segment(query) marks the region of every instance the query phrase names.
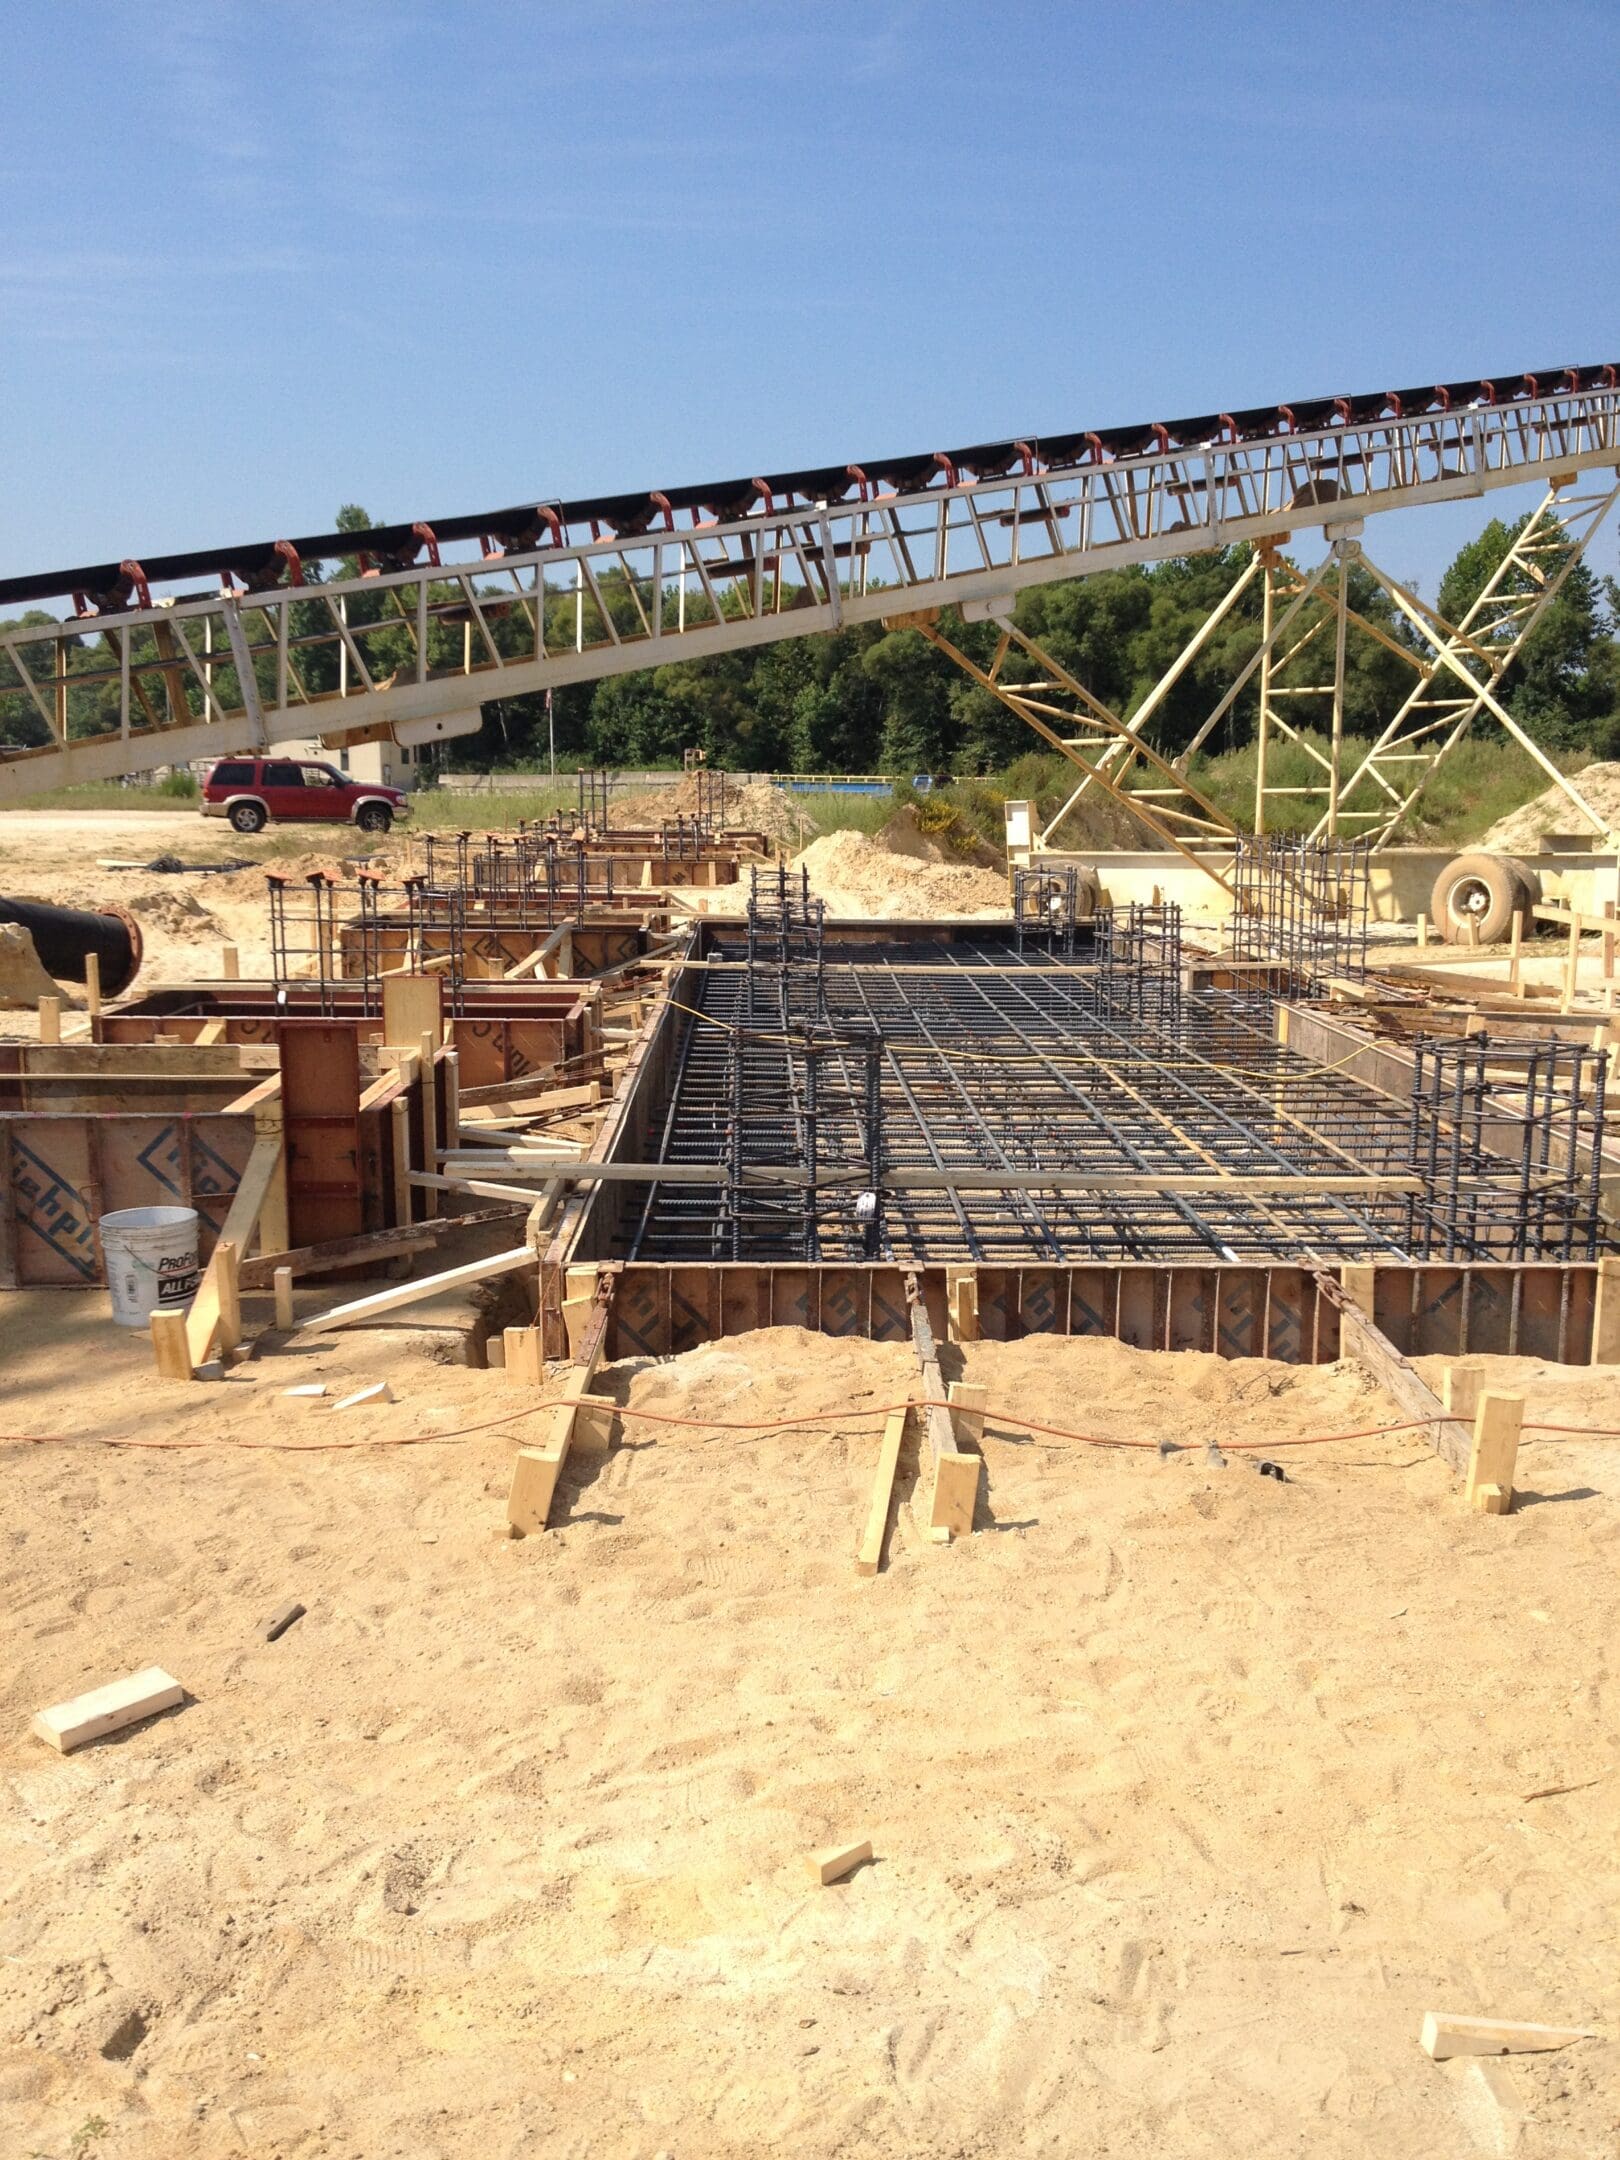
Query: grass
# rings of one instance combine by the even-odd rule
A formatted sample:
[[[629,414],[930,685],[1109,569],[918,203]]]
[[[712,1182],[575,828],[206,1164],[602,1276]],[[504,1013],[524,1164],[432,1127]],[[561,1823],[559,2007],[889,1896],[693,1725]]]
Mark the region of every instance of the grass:
[[[1076,770],[1057,755],[1033,752],[994,774],[958,780],[919,799],[904,783],[893,793],[870,795],[829,790],[790,795],[789,800],[805,817],[805,836],[848,830],[874,835],[888,822],[899,802],[912,800],[948,845],[954,830],[1001,847],[1004,835],[1002,806],[1007,799],[1033,799],[1044,822],[1072,790]],[[1546,776],[1514,743],[1470,738],[1459,745],[1427,787],[1403,837],[1410,841],[1457,847],[1477,839],[1496,821],[1543,791]],[[554,783],[539,779],[532,789],[472,794],[427,789],[412,795],[410,815],[399,832],[503,831],[576,806],[577,786],[572,774]],[[1252,830],[1257,763],[1256,746],[1193,759],[1188,776],[1241,830]],[[173,813],[190,807],[187,797],[102,783],[51,791],[29,799],[24,809]],[[1070,846],[1103,848],[1132,846],[1129,821],[1096,789],[1059,837]],[[320,847],[321,825],[288,827],[249,844],[214,821],[199,822],[199,839],[264,856],[303,854]],[[1268,783],[1283,788],[1316,784],[1323,771],[1298,745],[1280,740],[1269,755]],[[1268,804],[1267,828],[1282,831],[1308,829],[1321,813],[1321,800],[1285,796]],[[1369,746],[1357,738],[1346,738],[1344,771],[1351,771]],[[1554,760],[1573,775],[1589,760],[1577,753]],[[376,843],[352,832],[345,851],[359,855]]]

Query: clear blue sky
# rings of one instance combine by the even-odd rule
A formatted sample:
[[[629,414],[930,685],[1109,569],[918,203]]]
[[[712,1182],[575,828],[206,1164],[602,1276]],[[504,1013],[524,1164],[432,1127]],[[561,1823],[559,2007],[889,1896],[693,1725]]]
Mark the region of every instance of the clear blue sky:
[[[734,0],[347,0],[316,7],[10,1],[1,78],[0,575],[325,527],[343,499],[385,518],[443,515],[519,500],[664,484],[1415,381],[1620,358],[1620,219],[1615,218],[1620,6],[1419,1],[1398,9],[947,0]],[[1368,534],[1383,560],[1426,587],[1484,513],[1471,506],[1389,518]]]

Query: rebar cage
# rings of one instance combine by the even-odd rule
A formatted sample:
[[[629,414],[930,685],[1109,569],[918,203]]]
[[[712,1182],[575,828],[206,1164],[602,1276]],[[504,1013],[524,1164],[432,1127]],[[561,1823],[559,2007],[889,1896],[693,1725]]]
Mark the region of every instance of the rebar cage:
[[[1239,837],[1234,853],[1232,938],[1235,958],[1279,962],[1300,989],[1312,989],[1335,977],[1350,979],[1366,974],[1370,918],[1370,843],[1340,838],[1311,839],[1273,834]]]
[[[1414,1081],[1410,1112],[1409,1163],[1425,1184],[1408,1202],[1406,1244],[1423,1258],[1499,1260],[1594,1258],[1605,1240],[1601,1209],[1602,1152],[1605,1128],[1607,1068],[1604,1051],[1560,1040],[1512,1041],[1478,1034],[1455,1038],[1421,1038],[1414,1046]]]

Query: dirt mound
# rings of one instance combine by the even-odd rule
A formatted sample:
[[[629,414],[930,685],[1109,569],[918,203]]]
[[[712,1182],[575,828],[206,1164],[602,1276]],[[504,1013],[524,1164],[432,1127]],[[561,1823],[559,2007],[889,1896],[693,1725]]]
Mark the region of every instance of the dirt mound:
[[[1561,789],[1554,785],[1491,826],[1478,844],[1483,848],[1516,851],[1534,850],[1548,832],[1588,833],[1589,828]],[[1615,829],[1620,829],[1620,762],[1594,762],[1573,776],[1573,784],[1586,802]]]
[[[1005,915],[1010,908],[1005,876],[987,869],[920,860],[891,850],[884,842],[853,831],[841,831],[817,838],[795,859],[793,867],[807,870],[812,890],[825,900],[830,915],[882,919],[936,915]]]
[[[1003,862],[1000,853],[981,837],[956,812],[908,803],[902,805],[876,836],[878,844],[892,854],[913,860],[957,868],[972,866],[999,871]]]
[[[727,779],[725,789],[725,824],[732,830],[763,831],[772,843],[792,844],[799,840],[803,827],[814,833],[814,821],[798,810],[786,791],[766,781],[737,782]],[[700,799],[699,775],[688,773],[666,787],[627,791],[611,803],[608,814],[609,829],[637,828],[657,825],[664,819],[695,816],[711,797],[707,786]]]

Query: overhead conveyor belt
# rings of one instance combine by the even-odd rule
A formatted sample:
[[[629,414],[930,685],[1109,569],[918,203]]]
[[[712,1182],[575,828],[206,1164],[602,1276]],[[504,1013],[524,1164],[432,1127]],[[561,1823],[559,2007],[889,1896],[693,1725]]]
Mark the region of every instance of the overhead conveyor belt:
[[[0,752],[0,804],[60,785],[316,735],[339,742],[376,731],[416,744],[476,729],[483,701],[945,604],[996,614],[1025,586],[1358,520],[1382,511],[1539,481],[1548,486],[1620,460],[1620,370],[1605,364],[1095,429],[574,502],[529,503],[462,516],[141,557],[0,581],[0,609],[69,602],[68,621],[0,632],[0,719],[25,746]],[[360,576],[319,577],[359,551]],[[217,578],[219,590],[170,592],[197,579]]]

